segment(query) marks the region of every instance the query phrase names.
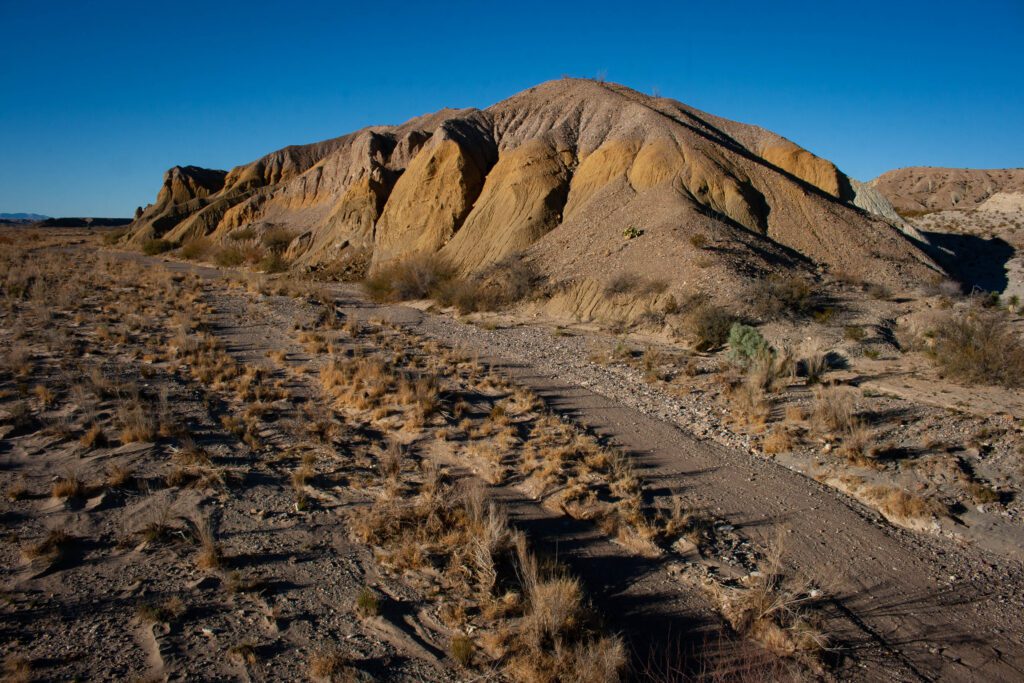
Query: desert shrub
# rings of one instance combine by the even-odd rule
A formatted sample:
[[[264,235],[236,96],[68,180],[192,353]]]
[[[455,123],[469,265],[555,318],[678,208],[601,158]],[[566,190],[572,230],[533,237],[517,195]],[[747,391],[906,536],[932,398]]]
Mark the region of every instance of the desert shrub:
[[[454,306],[462,313],[499,310],[531,296],[536,290],[542,279],[535,266],[518,255],[512,255],[487,268],[482,272],[468,278],[453,278],[439,284],[433,293],[438,302],[446,306]]]
[[[142,247],[142,251],[147,255],[157,255],[168,251],[174,248],[174,244],[164,239],[148,239],[143,242]]]
[[[809,280],[797,275],[773,275],[757,282],[750,293],[750,299],[754,310],[759,316],[769,319],[773,319],[786,316],[809,316],[818,309],[818,299]]]
[[[856,325],[846,325],[844,328],[844,336],[847,340],[854,341],[861,341],[866,337],[866,333],[863,327]]]
[[[702,233],[696,233],[689,238],[690,244],[697,249],[704,249],[708,244],[708,238]]]
[[[454,270],[444,259],[435,254],[413,255],[401,261],[396,261],[381,267],[363,281],[364,290],[376,301],[381,302],[421,299],[436,295],[445,285],[454,279]]]
[[[208,238],[202,237],[198,237],[186,241],[182,246],[179,252],[181,257],[190,260],[198,260],[204,258],[209,252],[212,247],[212,243]]]
[[[615,276],[606,283],[604,291],[605,296],[610,297],[626,294],[634,294],[638,296],[652,296],[663,292],[668,289],[669,284],[666,280],[645,278],[634,273],[626,272]]]
[[[126,227],[109,230],[103,234],[103,244],[110,246],[116,244],[129,233],[129,229],[126,225]]]
[[[228,267],[235,267],[241,265],[246,260],[243,251],[239,248],[235,246],[226,246],[219,249],[214,256],[214,260],[217,265]]]
[[[683,320],[684,330],[694,343],[694,347],[699,350],[710,350],[721,346],[727,341],[731,327],[736,321],[736,317],[725,309],[708,302],[704,302],[693,306],[686,314]]]
[[[261,240],[263,245],[273,254],[281,254],[286,250],[295,236],[294,232],[285,228],[272,228],[264,233]]]
[[[254,239],[257,235],[255,229],[248,227],[241,230],[235,231],[228,235],[229,239],[236,241],[242,241]]]
[[[993,384],[1009,387],[1018,387],[1024,384],[1024,343],[1019,335],[1009,328],[1002,312],[977,309],[972,309],[950,316],[933,331],[933,345],[927,351],[944,374],[972,383]]]
[[[287,271],[290,263],[278,252],[273,251],[262,258],[259,263],[259,270],[265,273],[279,273]]]
[[[758,330],[752,327],[739,322],[735,322],[731,325],[728,336],[729,358],[743,365],[750,363],[755,358],[773,353],[771,347]]]
[[[614,276],[606,283],[604,291],[606,296],[612,296],[629,293],[633,291],[639,286],[641,279],[637,274],[630,272],[626,272]]]

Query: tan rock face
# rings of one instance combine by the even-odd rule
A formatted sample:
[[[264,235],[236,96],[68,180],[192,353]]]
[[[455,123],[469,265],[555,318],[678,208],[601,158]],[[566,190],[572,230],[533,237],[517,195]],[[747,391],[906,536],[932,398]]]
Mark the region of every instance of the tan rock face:
[[[736,292],[733,284],[775,268],[807,268],[810,264],[871,274],[872,279],[903,284],[928,275],[934,266],[900,230],[855,208],[849,180],[833,164],[766,130],[714,117],[669,99],[649,97],[619,85],[565,79],[542,84],[485,109],[443,110],[394,127],[374,127],[320,143],[284,149],[221,175],[222,183],[193,180],[201,169],[165,184],[158,201],[134,222],[133,241],[160,234],[177,242],[205,234],[219,241],[238,229],[290,228],[297,236],[288,253],[296,267],[319,267],[360,253],[374,268],[416,253],[439,252],[467,273],[521,251],[555,280],[598,281],[617,269],[652,269],[679,289],[693,287],[695,270],[716,275],[716,292]],[[701,240],[717,245],[711,252],[694,249],[689,238],[699,233]],[[643,232],[636,244],[623,245],[623,231],[632,228]]]
[[[442,251],[463,272],[477,270],[512,253],[524,250],[560,223],[569,185],[571,154],[558,151],[542,141],[532,141],[502,155],[487,177],[481,193],[464,224]]]
[[[839,199],[852,200],[854,195],[849,181],[834,164],[807,151],[787,140],[767,145],[760,150],[761,156],[770,163],[823,191]]]
[[[448,243],[469,213],[482,188],[487,171],[469,152],[464,144],[452,139],[441,138],[419,152],[396,184],[377,226],[375,235],[373,263],[375,267],[417,253],[434,253]]]

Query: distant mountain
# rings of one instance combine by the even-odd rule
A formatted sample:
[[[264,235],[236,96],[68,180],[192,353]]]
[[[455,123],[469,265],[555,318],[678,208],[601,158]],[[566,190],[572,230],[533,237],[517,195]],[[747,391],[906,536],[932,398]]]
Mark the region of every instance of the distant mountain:
[[[48,216],[32,213],[0,213],[0,220],[34,221],[40,221],[48,219]]]

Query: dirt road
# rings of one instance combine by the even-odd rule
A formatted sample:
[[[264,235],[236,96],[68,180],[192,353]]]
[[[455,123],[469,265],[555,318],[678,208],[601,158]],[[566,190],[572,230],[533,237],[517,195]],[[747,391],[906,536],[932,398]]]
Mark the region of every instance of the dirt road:
[[[787,565],[813,578],[832,595],[829,626],[847,656],[838,673],[842,679],[1008,681],[1024,679],[1024,638],[1019,618],[1024,600],[1022,569],[1017,560],[989,555],[977,549],[957,547],[945,539],[898,529],[852,499],[771,461],[694,437],[673,415],[657,416],[658,391],[630,386],[608,370],[585,360],[586,338],[564,338],[541,326],[520,326],[489,330],[403,306],[379,306],[366,301],[355,286],[333,286],[340,312],[363,319],[383,318],[445,343],[467,349],[539,393],[554,409],[613,441],[630,454],[655,497],[677,494],[736,528],[737,533],[762,547],[782,543]],[[626,578],[601,587],[593,584],[603,573],[593,549],[563,549],[595,592],[605,591],[607,600],[621,594],[617,617],[627,623],[660,614],[689,614],[700,622],[698,600],[686,598],[686,587],[670,584],[671,567],[646,562],[609,576]],[[270,336],[235,330],[255,354],[265,353]],[[169,262],[170,269],[186,269],[211,277],[221,277],[219,270]],[[675,610],[651,598],[659,592],[682,604]],[[281,324],[287,324],[287,309],[276,305]],[[586,539],[573,536],[584,547]]]

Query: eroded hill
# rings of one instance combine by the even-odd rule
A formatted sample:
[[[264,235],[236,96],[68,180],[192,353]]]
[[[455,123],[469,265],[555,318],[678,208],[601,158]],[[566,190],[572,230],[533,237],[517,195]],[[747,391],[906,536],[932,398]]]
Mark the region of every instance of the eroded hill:
[[[904,286],[931,276],[936,266],[892,220],[870,214],[854,205],[857,193],[849,178],[829,162],[764,129],[715,117],[670,99],[650,97],[618,85],[571,79],[543,83],[485,109],[448,109],[394,126],[371,127],[321,143],[285,148],[227,173],[178,166],[167,173],[157,201],[138,215],[128,240],[138,244],[158,237],[177,245],[201,238],[215,242],[275,231],[286,234],[288,263],[295,267],[323,267],[349,262],[367,265],[372,270],[416,254],[439,253],[466,274],[520,251],[583,306],[589,287],[615,273],[640,271],[670,283],[672,290],[715,293],[776,270],[839,270],[880,282]]]

